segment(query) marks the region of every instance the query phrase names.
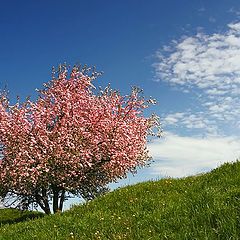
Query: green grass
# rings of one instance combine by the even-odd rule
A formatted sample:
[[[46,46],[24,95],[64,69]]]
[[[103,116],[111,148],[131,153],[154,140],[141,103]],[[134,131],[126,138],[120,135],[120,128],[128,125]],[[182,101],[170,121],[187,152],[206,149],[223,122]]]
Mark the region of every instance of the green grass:
[[[33,239],[42,240],[54,239],[58,240],[65,239],[86,239],[90,240],[99,239],[107,239],[111,240],[120,239],[126,239],[133,240],[137,239],[150,240],[169,239],[173,240],[178,239],[207,239],[211,240],[218,239],[227,240],[240,239],[240,162],[229,164],[225,164],[209,173],[203,175],[190,177],[182,179],[163,179],[159,181],[151,181],[119,189],[95,200],[82,205],[73,207],[72,209],[61,214],[58,214],[20,223],[2,225],[0,229],[0,239],[4,239],[29,240]]]
[[[45,216],[44,215],[43,213],[34,211],[23,211],[16,209],[12,208],[8,208],[6,209],[0,209],[0,226],[2,226],[5,224],[11,224],[26,221],[41,217]]]

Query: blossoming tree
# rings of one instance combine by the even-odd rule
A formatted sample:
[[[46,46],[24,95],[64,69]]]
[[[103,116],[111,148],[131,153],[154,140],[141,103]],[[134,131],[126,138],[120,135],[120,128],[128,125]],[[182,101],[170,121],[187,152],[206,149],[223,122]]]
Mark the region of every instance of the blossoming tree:
[[[127,172],[134,172],[138,166],[144,166],[150,157],[146,148],[147,135],[159,134],[159,122],[156,116],[144,117],[143,112],[153,101],[146,101],[138,89],[134,88],[129,96],[124,96],[108,87],[103,90],[97,91],[91,83],[98,75],[94,69],[81,68],[76,66],[69,72],[67,66],[61,66],[50,82],[44,85],[43,90],[38,90],[39,94],[38,98],[34,103],[28,99],[23,104],[17,103],[10,107],[7,96],[3,93],[0,100],[0,141],[2,148],[2,157],[0,163],[0,182],[2,193],[13,195],[39,205],[47,215],[51,213],[50,205],[52,201],[53,212],[62,211],[64,201],[69,193],[76,195],[84,195],[91,187],[100,188],[119,178],[125,177]]]

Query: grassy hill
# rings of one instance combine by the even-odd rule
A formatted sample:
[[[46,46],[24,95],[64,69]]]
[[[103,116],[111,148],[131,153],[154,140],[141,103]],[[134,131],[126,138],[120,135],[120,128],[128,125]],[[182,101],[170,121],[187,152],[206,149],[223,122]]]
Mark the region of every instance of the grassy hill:
[[[7,221],[3,222],[0,228],[0,239],[14,239],[18,240],[23,239],[28,240],[35,239],[42,240],[54,239],[58,240],[65,239],[107,239],[111,240],[120,239],[128,239],[133,240],[138,239],[155,240],[164,239],[205,239],[213,240],[216,239],[240,239],[240,162],[225,164],[209,173],[202,175],[189,177],[181,179],[163,179],[159,181],[151,181],[119,189],[91,202],[75,207],[65,213],[49,216],[42,217],[37,219],[11,224]]]

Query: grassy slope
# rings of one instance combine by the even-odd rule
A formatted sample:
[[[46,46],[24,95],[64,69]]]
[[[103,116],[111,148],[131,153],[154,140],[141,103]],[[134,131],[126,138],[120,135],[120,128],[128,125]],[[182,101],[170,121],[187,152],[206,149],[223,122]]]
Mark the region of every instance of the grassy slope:
[[[2,226],[5,224],[11,224],[26,221],[41,217],[45,216],[44,215],[43,213],[34,211],[21,211],[17,209],[9,208],[5,209],[0,209],[0,226]]]
[[[7,223],[0,228],[0,239],[24,239],[28,240],[33,239],[58,239],[112,239],[175,239],[207,239],[211,240],[218,239],[240,239],[240,162],[232,164],[226,164],[210,173],[199,176],[195,176],[182,179],[165,179],[154,182],[147,182],[123,188],[115,191],[84,205],[75,207],[65,213],[52,216],[47,216],[36,220],[8,225]]]

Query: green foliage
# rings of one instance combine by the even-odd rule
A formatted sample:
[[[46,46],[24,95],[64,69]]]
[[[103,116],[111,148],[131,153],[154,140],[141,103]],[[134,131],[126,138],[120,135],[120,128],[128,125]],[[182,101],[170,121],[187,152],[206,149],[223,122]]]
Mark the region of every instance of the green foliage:
[[[212,240],[217,239],[228,240],[240,239],[240,162],[229,164],[225,164],[221,167],[203,175],[189,177],[181,179],[163,179],[159,181],[151,181],[119,189],[80,206],[76,206],[64,213],[48,216],[35,220],[9,225],[3,225],[0,229],[0,239],[17,239],[22,240],[39,239],[37,240],[54,239],[58,240],[65,239],[107,239],[111,240],[120,239],[147,239],[151,240],[168,239],[187,239],[191,240],[196,239],[207,239]]]

